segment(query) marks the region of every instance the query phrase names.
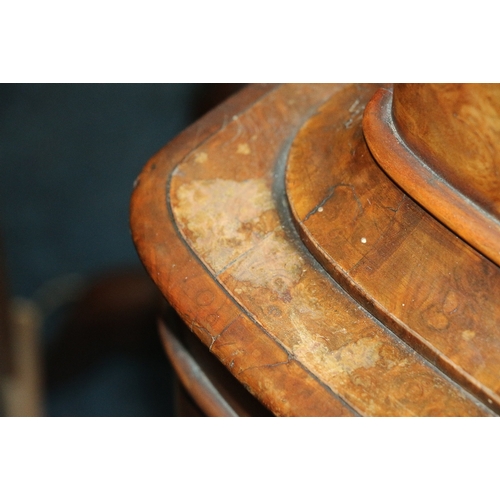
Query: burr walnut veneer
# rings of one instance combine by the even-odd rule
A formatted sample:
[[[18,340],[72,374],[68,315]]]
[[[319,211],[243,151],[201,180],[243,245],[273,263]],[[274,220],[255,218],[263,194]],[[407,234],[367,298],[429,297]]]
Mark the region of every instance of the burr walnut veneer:
[[[249,86],[190,127],[153,157],[136,180],[131,206],[131,225],[135,244],[147,271],[190,331],[176,336],[162,323],[161,330],[168,354],[185,388],[207,415],[414,416],[495,416],[500,410],[500,89],[494,85],[463,85],[289,84]]]

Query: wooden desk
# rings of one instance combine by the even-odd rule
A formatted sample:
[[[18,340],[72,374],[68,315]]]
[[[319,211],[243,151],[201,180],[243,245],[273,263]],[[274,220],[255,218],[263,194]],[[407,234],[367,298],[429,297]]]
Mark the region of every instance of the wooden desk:
[[[435,111],[442,89],[434,89],[430,100],[427,89],[376,85],[300,85],[251,85],[197,122],[150,159],[137,180],[131,202],[131,227],[136,248],[151,277],[190,330],[199,338],[209,352],[256,400],[275,415],[388,416],[495,416],[500,409],[500,280],[495,203],[486,204],[488,179],[474,185],[460,173],[451,175],[446,148],[424,149],[453,137],[440,137],[440,126],[432,128],[424,118],[412,120],[411,95],[419,97],[421,106]],[[467,88],[455,94],[459,104],[444,111],[466,121],[460,113],[475,104],[462,99]],[[485,130],[495,130],[496,118],[471,113]],[[392,99],[399,104],[399,114],[393,115]],[[481,174],[494,177],[496,170],[492,167]],[[485,149],[498,147],[487,140]],[[455,133],[462,133],[465,128],[457,125]],[[396,125],[387,119],[396,116]]]

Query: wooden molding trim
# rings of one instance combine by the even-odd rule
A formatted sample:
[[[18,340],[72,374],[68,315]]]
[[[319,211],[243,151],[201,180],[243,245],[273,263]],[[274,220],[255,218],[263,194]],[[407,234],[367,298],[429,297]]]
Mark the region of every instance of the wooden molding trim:
[[[448,183],[409,148],[395,126],[392,114],[392,106],[393,92],[382,87],[376,93],[365,109],[363,121],[363,131],[371,152],[381,167],[404,191],[438,219],[472,246],[495,263],[500,266],[500,222]]]

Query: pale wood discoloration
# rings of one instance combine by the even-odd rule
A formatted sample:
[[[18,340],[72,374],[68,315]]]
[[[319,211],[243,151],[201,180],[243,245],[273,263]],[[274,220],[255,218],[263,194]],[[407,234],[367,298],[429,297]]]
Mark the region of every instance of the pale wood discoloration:
[[[234,132],[228,130],[202,145],[209,158],[201,174],[197,161],[186,160],[177,169],[171,184],[170,198],[178,226],[187,242],[212,271],[214,278],[218,280],[250,316],[284,347],[289,357],[305,367],[361,415],[394,415],[461,414],[474,415],[483,414],[476,404],[359,308],[357,304],[311,263],[289,239],[279,224],[277,209],[271,197],[273,165],[269,164],[258,178],[252,170],[244,171],[249,178],[243,178],[240,163],[227,161],[225,149],[218,148],[221,141],[229,142]],[[418,377],[434,382],[422,386],[417,405],[408,399],[403,388],[407,383],[404,375],[407,371],[413,373],[418,387]],[[269,104],[264,100],[239,119],[242,126],[238,140],[246,138],[244,123],[256,121],[260,108]],[[346,186],[345,192],[352,197],[356,215],[360,207],[351,189]],[[261,218],[267,214],[268,219],[277,223],[263,226]],[[284,105],[275,94],[273,105],[281,104],[280,112],[284,112]],[[272,159],[272,149],[268,144],[267,150]],[[217,347],[218,340],[214,340],[212,350]]]
[[[355,413],[335,397],[331,392],[297,362],[290,360],[284,349],[259,326],[243,313],[241,309],[213,278],[180,237],[170,215],[166,188],[173,170],[187,158],[191,152],[229,124],[249,106],[276,91],[276,86],[251,86],[192,126],[163,149],[149,161],[136,181],[131,201],[131,224],[134,241],[139,254],[150,275],[162,292],[184,321],[225,365],[259,400],[276,414],[281,416],[310,415],[351,416]],[[320,99],[327,97],[334,87],[324,87],[325,94]],[[250,128],[255,132],[250,139],[258,134],[257,124]],[[254,157],[249,159],[257,168],[259,163]],[[304,99],[299,93],[299,102]],[[207,296],[214,297],[209,302]],[[238,158],[247,158],[244,154]]]
[[[402,338],[448,374],[480,396],[486,404],[491,400],[496,408],[500,407],[500,375],[497,368],[500,364],[500,336],[497,331],[500,320],[500,269],[477,253],[418,206],[385,176],[371,155],[359,129],[344,130],[344,118],[337,110],[353,100],[357,92],[351,89],[332,98],[317,115],[310,119],[296,136],[290,152],[287,176],[288,194],[296,222],[309,248],[336,279],[382,321]],[[336,154],[320,155],[325,142]],[[317,132],[328,125],[331,131],[326,137]],[[365,91],[362,98],[367,103],[371,93]],[[310,207],[323,206],[321,213]],[[324,184],[337,187],[328,191]],[[304,162],[307,157],[314,158],[314,162]],[[308,179],[307,183],[299,182],[300,177]],[[471,334],[461,335],[465,330],[475,333]]]
[[[460,256],[456,238],[417,206],[379,171],[365,144],[361,128],[362,110],[378,85],[285,85],[268,89],[251,88],[199,123],[155,156],[142,172],[132,199],[132,225],[135,242],[142,259],[156,283],[187,324],[230,372],[275,415],[494,415],[485,406],[440,371],[443,362],[431,340],[411,336],[411,321],[435,335],[456,327],[461,343],[473,346],[468,355],[475,359],[489,354],[477,349],[486,338],[479,322],[459,320],[468,306],[463,297],[473,291],[482,305],[493,304],[486,294],[481,295],[471,273],[460,274],[463,266],[475,261],[494,284],[496,279],[471,250]],[[424,267],[433,261],[418,242],[423,237],[427,246],[438,234],[438,246],[457,252],[451,279],[446,266],[439,268],[438,278],[464,284],[434,291],[428,284],[420,288],[412,285],[418,277],[423,283]],[[292,140],[286,186],[299,229],[310,249],[338,283],[298,244],[278,209],[284,193],[273,192],[279,170],[275,166]],[[369,314],[383,309],[387,307],[385,326]],[[427,356],[435,367],[397,337],[391,329]],[[330,169],[332,159],[345,167],[341,172]],[[312,146],[308,141],[316,134],[323,137]],[[469,362],[466,355],[457,353],[461,363]],[[413,270],[407,265],[409,260],[417,264]],[[462,366],[453,361],[458,373]],[[485,396],[483,385],[477,390]]]

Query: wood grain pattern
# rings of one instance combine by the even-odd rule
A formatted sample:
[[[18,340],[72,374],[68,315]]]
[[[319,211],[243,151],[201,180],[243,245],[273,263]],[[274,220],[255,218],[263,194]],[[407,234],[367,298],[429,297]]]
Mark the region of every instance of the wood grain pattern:
[[[500,214],[500,84],[454,84],[395,84],[393,90],[392,115],[396,129],[410,149],[441,177],[469,199],[498,219]]]
[[[500,265],[500,222],[495,215],[497,211],[498,179],[494,164],[479,170],[476,165],[481,158],[475,157],[469,167],[467,155],[463,155],[466,159],[451,165],[440,159],[445,155],[440,150],[423,152],[426,158],[433,158],[433,163],[426,163],[411,150],[397,130],[392,118],[392,94],[389,90],[381,89],[367,106],[364,121],[364,132],[371,152],[379,164],[404,191],[424,206],[427,210],[495,263]],[[462,152],[461,141],[469,144],[472,138],[465,139],[465,134],[450,134],[451,138],[442,133],[443,143],[451,149],[450,142],[455,144],[454,149]],[[490,196],[492,204],[485,204],[484,200]],[[455,154],[450,155],[449,162],[455,162]],[[443,130],[447,125],[436,120]],[[449,171],[455,169],[454,176],[449,175]],[[472,193],[472,198],[467,197],[464,193]],[[434,117],[430,116],[428,123],[432,123]],[[448,183],[447,178],[451,179],[455,184]],[[424,150],[421,142],[419,152]],[[484,210],[485,205],[491,212]],[[481,180],[472,182],[472,178]]]
[[[186,323],[245,387],[277,416],[321,415],[342,416],[356,415],[306,369],[294,360],[290,360],[287,352],[258,325],[249,318],[207,271],[205,267],[178,235],[178,230],[171,217],[167,200],[167,187],[171,173],[193,149],[201,145],[254,103],[273,92],[273,86],[253,86],[246,89],[200,120],[171,142],[149,161],[136,181],[131,201],[131,227],[135,245],[142,260],[150,275],[164,295]]]
[[[146,268],[172,306],[207,347],[248,390],[276,415],[398,416],[494,416],[493,412],[439,369],[443,368],[495,409],[499,381],[492,362],[498,354],[496,334],[480,323],[473,309],[481,306],[489,315],[485,323],[496,321],[498,307],[474,272],[480,271],[491,286],[497,286],[495,267],[434,220],[397,188],[376,165],[365,143],[360,125],[364,108],[378,85],[282,85],[263,87],[253,85],[198,122],[152,158],[139,177],[132,197],[131,222],[134,241]],[[329,272],[324,270],[302,244],[288,217],[284,175],[288,157],[286,188],[297,226],[311,251]],[[426,250],[439,248],[453,254],[450,263],[435,264]],[[463,315],[471,318],[456,337],[456,328]],[[437,288],[421,285],[425,280],[438,281]],[[413,334],[412,324],[428,328]],[[475,367],[468,372],[461,365],[469,362]],[[486,352],[483,344],[488,342],[493,353]],[[383,324],[370,313],[388,321]],[[429,275],[421,270],[430,265]],[[409,260],[418,266],[411,270]],[[378,314],[386,307],[388,315]]]
[[[191,355],[187,349],[183,347],[173,334],[163,322],[159,322],[159,330],[161,338],[177,375],[182,383],[199,407],[207,416],[230,417],[238,416],[238,414],[223,397]]]
[[[314,262],[289,239],[282,225],[272,191],[276,173],[273,168],[289,133],[295,128],[297,119],[306,115],[311,106],[304,91],[311,87],[283,86],[271,96],[266,97],[187,157],[176,169],[171,179],[170,194],[174,217],[182,235],[209,270],[248,314],[285,348],[288,357],[280,363],[299,362],[361,415],[392,415],[475,414],[478,410],[469,398],[368,315],[330,279],[314,266]],[[313,94],[318,105],[321,95],[317,89]],[[275,145],[269,143],[269,137],[275,138]]]
[[[349,114],[345,112],[355,103],[364,108],[375,88],[366,86],[363,92],[353,86],[333,98],[305,124],[295,138],[289,155],[287,175],[287,192],[296,223],[310,250],[333,276],[370,311],[429,360],[496,410],[500,408],[500,336],[497,325],[500,321],[500,269],[477,253],[418,206],[384,175],[368,150],[360,127],[361,117],[359,113],[348,128]],[[324,148],[330,148],[332,154],[325,154]]]

